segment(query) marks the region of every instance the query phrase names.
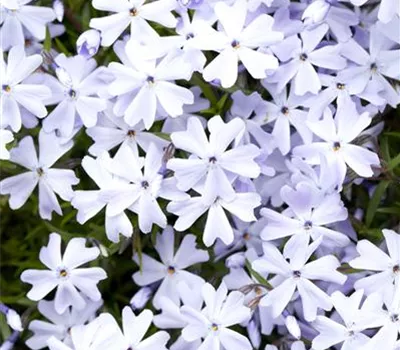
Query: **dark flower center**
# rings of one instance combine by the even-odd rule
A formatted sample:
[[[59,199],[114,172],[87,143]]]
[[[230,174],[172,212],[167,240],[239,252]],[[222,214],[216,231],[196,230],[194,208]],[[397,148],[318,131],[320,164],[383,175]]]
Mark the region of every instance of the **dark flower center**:
[[[313,224],[312,223],[311,221],[307,220],[304,224],[304,228],[305,230],[309,230],[312,229]]]
[[[209,157],[209,162],[211,163],[215,163],[217,161],[216,157],[212,156],[213,157]]]
[[[301,61],[306,61],[308,58],[307,54],[303,53],[299,55],[299,57]]]
[[[134,6],[129,12],[130,16],[134,17],[138,15],[138,11]]]
[[[237,49],[240,45],[239,41],[235,40],[234,39],[231,43],[231,46],[236,49],[236,47]]]
[[[150,186],[149,185],[148,181],[145,180],[141,182],[141,184],[142,188],[146,189]]]
[[[342,90],[345,88],[345,84],[339,83],[336,84],[337,89]]]
[[[334,151],[338,151],[341,147],[341,146],[340,142],[334,142],[333,145],[333,149]]]
[[[135,137],[136,134],[135,130],[130,130],[127,132],[127,136],[131,137]]]
[[[301,272],[297,270],[295,271],[293,271],[293,276],[296,278],[300,278],[301,276]]]
[[[175,272],[176,271],[174,267],[172,266],[168,266],[167,271],[169,275],[173,275]]]
[[[281,113],[287,116],[288,114],[289,116],[289,108],[285,106],[281,108]]]

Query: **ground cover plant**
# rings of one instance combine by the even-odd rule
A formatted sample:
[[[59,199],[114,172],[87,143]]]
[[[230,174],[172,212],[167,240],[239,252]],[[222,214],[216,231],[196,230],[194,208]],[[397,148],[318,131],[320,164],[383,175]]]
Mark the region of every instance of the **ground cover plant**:
[[[0,105],[0,349],[100,350],[306,350],[342,349],[347,350],[400,350],[400,313],[400,85],[400,4],[398,0],[315,0],[305,1],[271,0],[0,0],[0,47],[2,51]]]

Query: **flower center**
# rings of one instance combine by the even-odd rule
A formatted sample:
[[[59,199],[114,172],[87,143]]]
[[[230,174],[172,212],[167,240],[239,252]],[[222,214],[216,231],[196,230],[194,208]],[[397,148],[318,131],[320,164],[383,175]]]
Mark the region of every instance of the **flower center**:
[[[232,48],[236,49],[240,47],[240,45],[239,41],[235,40],[234,39],[231,43]]]
[[[136,134],[135,130],[130,130],[127,132],[127,136],[131,137],[135,137]]]
[[[68,270],[64,267],[62,267],[57,270],[58,276],[61,279],[67,279],[69,276],[69,274]]]
[[[307,230],[313,229],[312,228],[313,225],[311,221],[307,220],[308,221],[305,221],[304,225],[304,229]]]
[[[148,181],[145,180],[141,182],[141,184],[142,188],[146,189],[150,186],[149,185]]]
[[[217,160],[216,157],[212,156],[213,157],[209,157],[209,162],[214,164],[214,162],[215,164]]]
[[[378,68],[377,64],[376,63],[372,63],[370,66],[370,69],[372,72],[376,72]]]
[[[72,98],[74,98],[72,99],[76,98],[77,94],[75,90],[71,89],[68,91],[68,95]]]
[[[400,265],[397,264],[393,266],[393,273],[398,274],[400,271]]]
[[[345,86],[345,84],[339,83],[336,84],[337,89],[342,90],[344,90]]]
[[[333,149],[334,151],[338,151],[341,147],[341,146],[340,142],[334,142],[333,145]]]
[[[176,271],[174,267],[172,266],[168,266],[167,271],[169,275],[173,275]]]
[[[134,6],[129,12],[130,16],[134,17],[138,15],[138,11]]]
[[[189,33],[186,35],[186,39],[188,40],[194,38],[194,34],[193,33]]]
[[[154,81],[154,77],[150,76],[147,77],[147,82],[152,85],[153,83],[154,85],[155,79]]]
[[[390,317],[391,321],[394,323],[398,322],[400,320],[399,318],[399,314],[392,314]]]
[[[301,272],[297,270],[293,271],[293,276],[296,278],[300,278],[301,276]]]
[[[306,61],[308,58],[307,54],[303,53],[299,55],[299,57],[301,61]]]
[[[217,324],[216,323],[212,323],[211,326],[211,330],[215,332],[219,330],[219,328]]]
[[[43,176],[44,175],[44,171],[43,168],[40,167],[36,169],[36,171],[38,175],[39,176]]]
[[[8,85],[3,85],[2,88],[2,90],[8,93],[11,92],[11,87]]]
[[[283,115],[288,116],[289,114],[289,108],[285,106],[281,108],[281,112]]]
[[[251,238],[251,235],[247,232],[246,231],[243,235],[243,239],[247,241]]]

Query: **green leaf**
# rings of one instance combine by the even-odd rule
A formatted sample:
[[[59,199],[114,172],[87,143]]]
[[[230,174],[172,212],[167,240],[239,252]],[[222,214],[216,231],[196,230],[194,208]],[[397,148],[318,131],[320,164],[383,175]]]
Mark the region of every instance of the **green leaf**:
[[[263,277],[257,272],[256,271],[252,269],[251,263],[246,259],[245,265],[249,272],[258,282],[259,283],[265,286],[268,290],[272,290],[273,288],[273,286]]]
[[[44,51],[49,52],[50,52],[51,48],[51,37],[50,32],[48,27],[46,27],[46,34],[44,42]]]
[[[386,190],[390,183],[389,181],[385,180],[378,184],[370,201],[369,202],[366,213],[366,226],[369,227],[371,226],[372,222],[377,211],[379,205]]]
[[[397,155],[397,156],[393,158],[389,161],[387,166],[387,170],[389,170],[389,171],[397,167],[400,163],[400,154]]]

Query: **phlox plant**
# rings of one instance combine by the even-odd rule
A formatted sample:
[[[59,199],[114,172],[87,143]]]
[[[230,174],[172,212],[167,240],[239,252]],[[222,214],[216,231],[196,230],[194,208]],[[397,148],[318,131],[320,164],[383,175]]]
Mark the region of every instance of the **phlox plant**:
[[[400,0],[0,0],[0,350],[377,350],[400,350],[400,108]]]

